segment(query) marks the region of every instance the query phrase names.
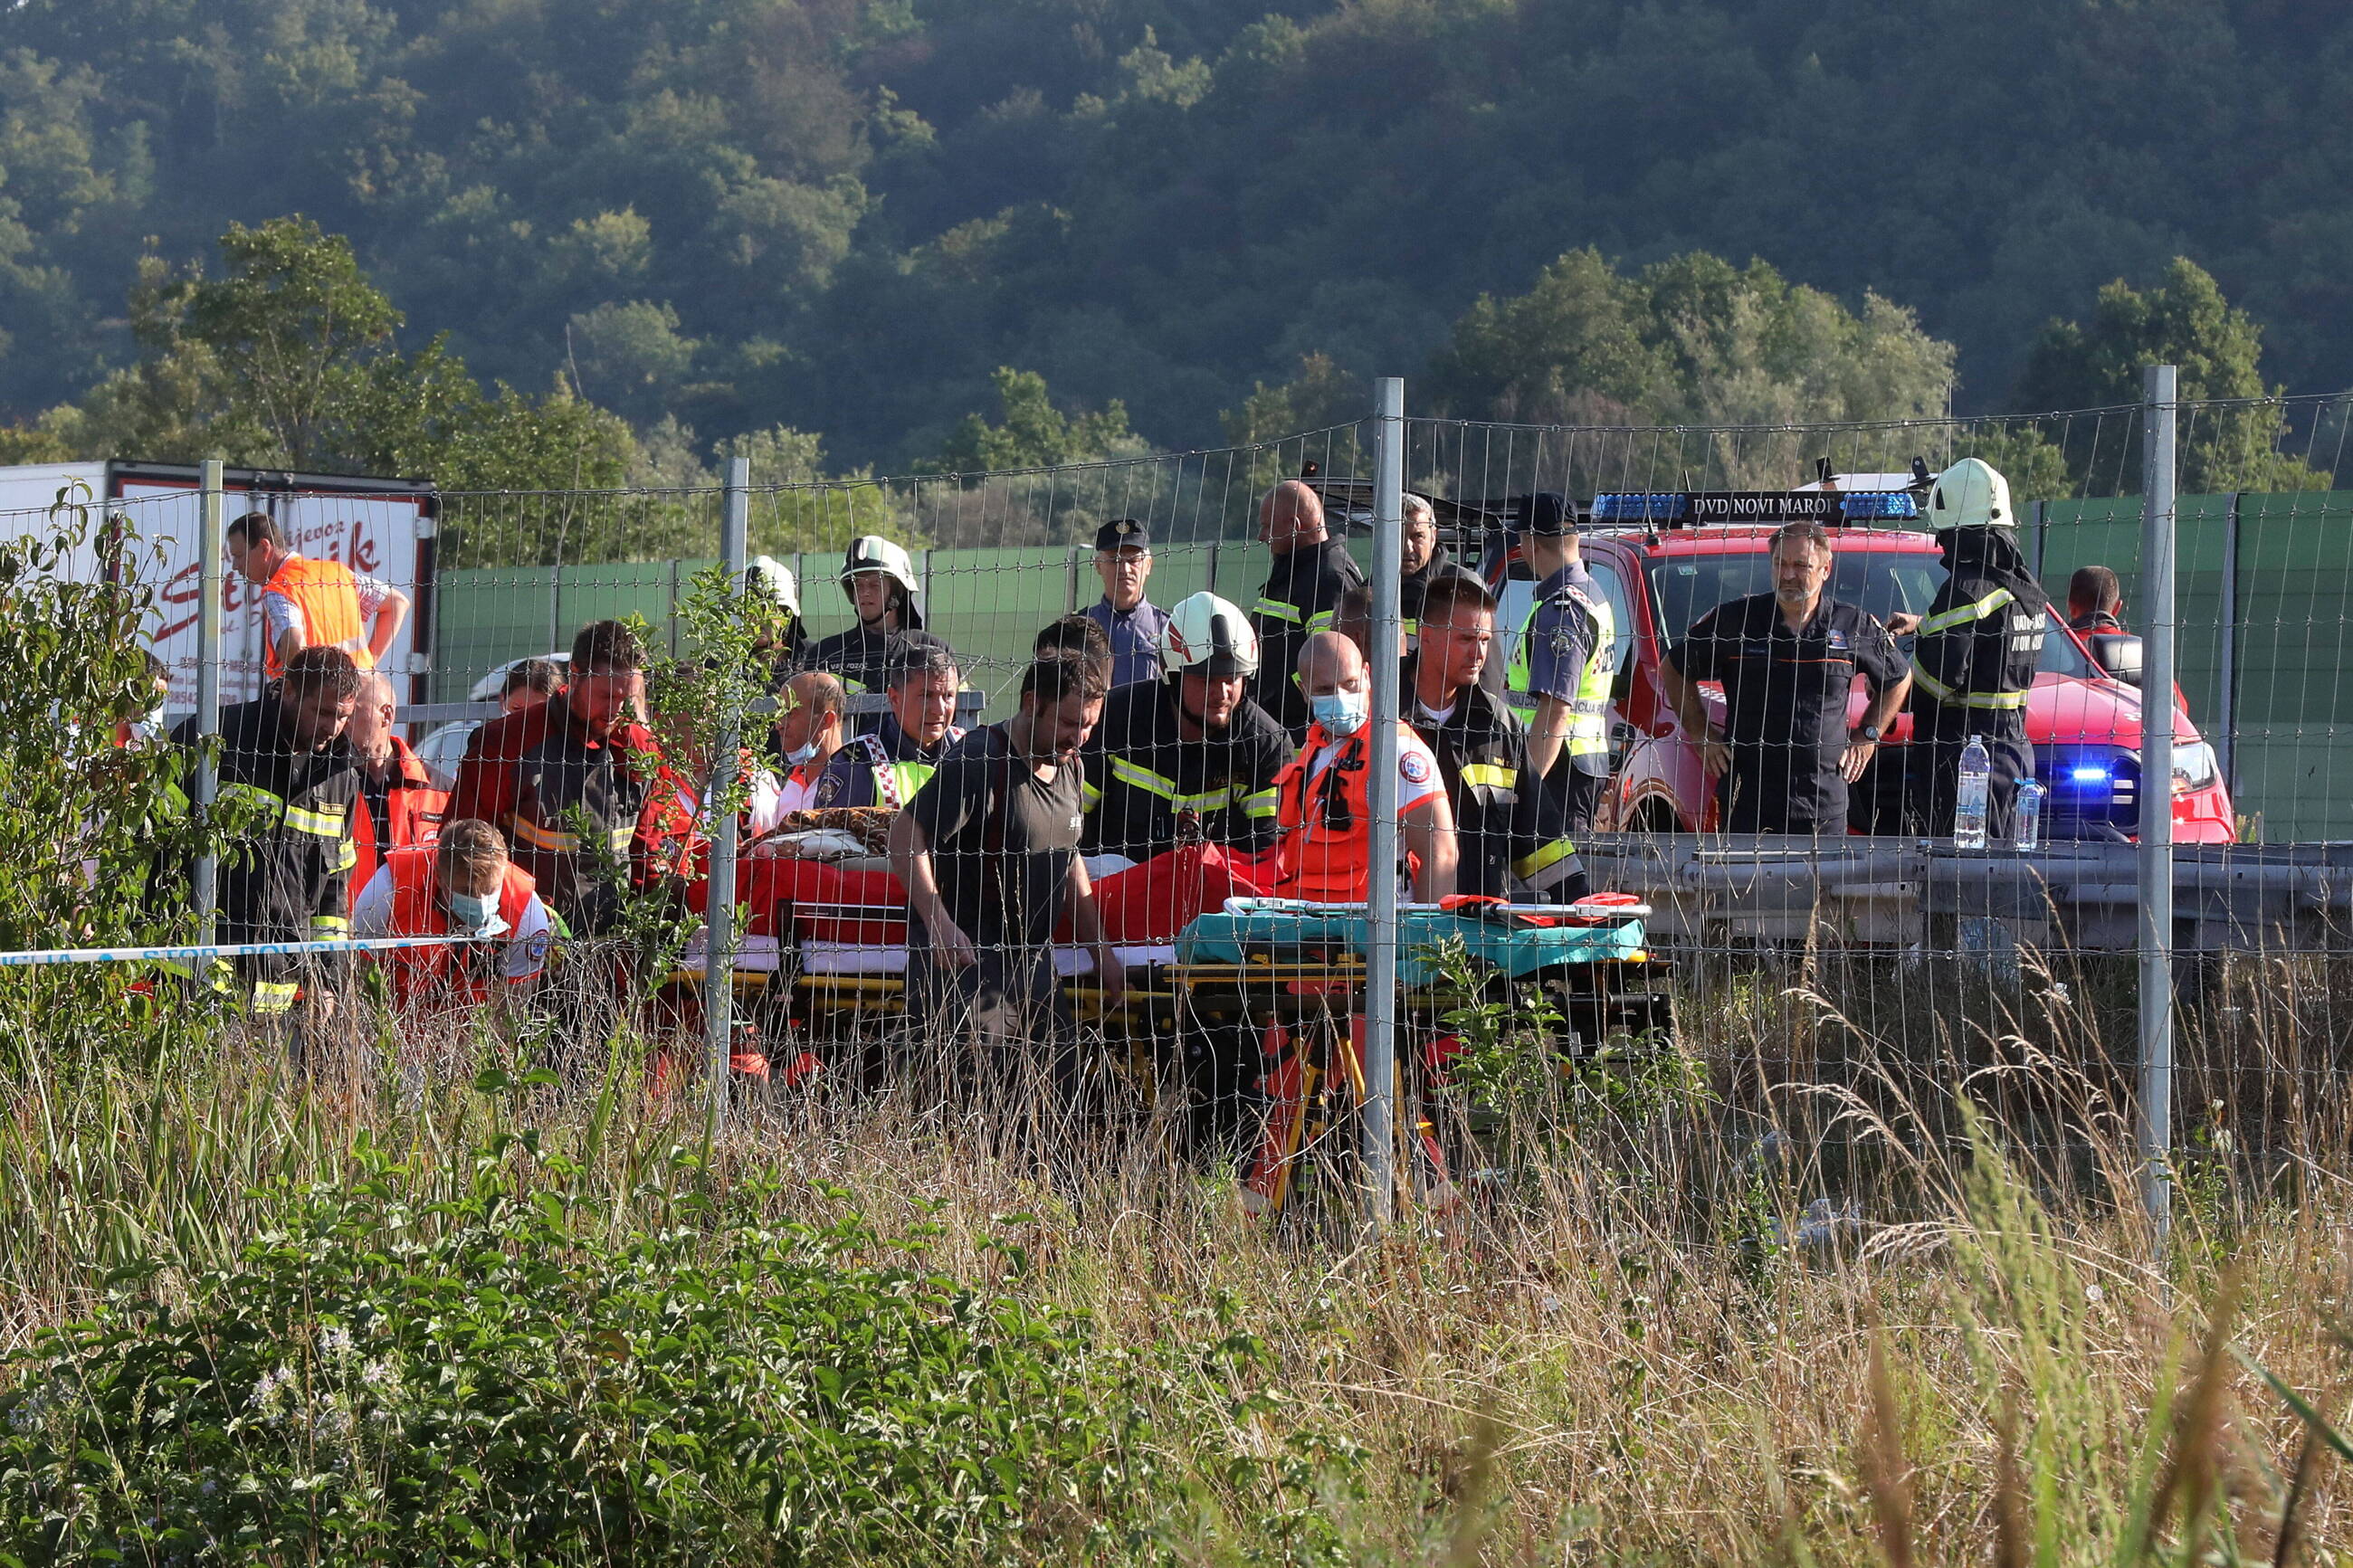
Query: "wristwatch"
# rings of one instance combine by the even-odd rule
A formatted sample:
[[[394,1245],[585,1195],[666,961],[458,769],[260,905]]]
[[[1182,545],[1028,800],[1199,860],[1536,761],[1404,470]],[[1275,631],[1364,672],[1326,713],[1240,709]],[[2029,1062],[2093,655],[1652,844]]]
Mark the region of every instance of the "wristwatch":
[[[1851,741],[1859,741],[1877,744],[1882,738],[1883,732],[1879,726],[1867,724],[1855,729],[1851,735]]]

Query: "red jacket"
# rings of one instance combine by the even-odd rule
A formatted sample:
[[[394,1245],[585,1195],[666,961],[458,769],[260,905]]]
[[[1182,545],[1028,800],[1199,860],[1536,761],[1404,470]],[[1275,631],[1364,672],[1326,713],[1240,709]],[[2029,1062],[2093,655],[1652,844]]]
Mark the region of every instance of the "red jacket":
[[[355,892],[364,889],[388,850],[432,843],[438,838],[449,795],[433,786],[428,772],[406,742],[395,737],[391,742],[394,751],[394,774],[387,795],[387,819],[391,843],[380,847],[376,842],[373,810],[366,804],[365,772],[362,771],[362,800],[354,805],[351,824],[356,858],[350,885]]]
[[[641,885],[658,879],[667,868],[659,832],[669,813],[647,808],[684,785],[664,763],[652,733],[634,721],[617,728],[603,740],[595,739],[572,715],[564,692],[548,701],[492,721],[475,733],[459,770],[445,819],[480,818],[499,827],[508,837],[513,862],[533,876],[543,897],[575,932],[590,936],[605,932],[617,909],[617,891],[590,876],[574,819],[580,813],[628,868],[631,881]]]

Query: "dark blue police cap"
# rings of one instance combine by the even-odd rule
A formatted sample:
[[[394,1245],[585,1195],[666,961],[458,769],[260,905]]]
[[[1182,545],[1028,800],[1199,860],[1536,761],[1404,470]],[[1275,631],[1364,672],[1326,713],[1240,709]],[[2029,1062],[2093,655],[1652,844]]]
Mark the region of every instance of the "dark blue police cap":
[[[1146,524],[1134,518],[1121,518],[1106,522],[1098,530],[1094,539],[1094,548],[1098,551],[1114,551],[1126,547],[1150,549],[1150,537]]]
[[[1539,492],[1515,499],[1514,522],[1515,531],[1524,535],[1560,536],[1575,531],[1575,516],[1565,497],[1556,492]]]

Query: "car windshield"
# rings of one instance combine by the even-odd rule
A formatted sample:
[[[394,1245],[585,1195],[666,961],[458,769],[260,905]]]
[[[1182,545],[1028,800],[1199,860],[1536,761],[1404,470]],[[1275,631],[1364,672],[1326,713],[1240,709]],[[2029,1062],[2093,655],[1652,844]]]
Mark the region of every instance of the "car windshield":
[[[1671,638],[1679,638],[1704,613],[1731,599],[1771,591],[1769,557],[1762,549],[1735,553],[1666,556],[1651,562],[1650,573],[1657,626]],[[1836,598],[1858,605],[1883,621],[1894,613],[1926,614],[1947,575],[1939,556],[1925,553],[1853,551],[1838,553],[1828,592]],[[2044,638],[2039,668],[2042,673],[2090,679],[2095,673],[2073,640],[2055,622],[2052,634]]]

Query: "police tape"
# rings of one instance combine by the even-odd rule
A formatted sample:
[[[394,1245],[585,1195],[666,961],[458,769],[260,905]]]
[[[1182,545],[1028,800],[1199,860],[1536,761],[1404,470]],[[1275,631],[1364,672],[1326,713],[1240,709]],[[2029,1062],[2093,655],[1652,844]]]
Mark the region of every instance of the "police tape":
[[[448,935],[271,943],[209,944],[123,948],[65,949],[0,952],[0,967],[44,966],[76,963],[204,962],[217,959],[351,953],[496,940]]]

